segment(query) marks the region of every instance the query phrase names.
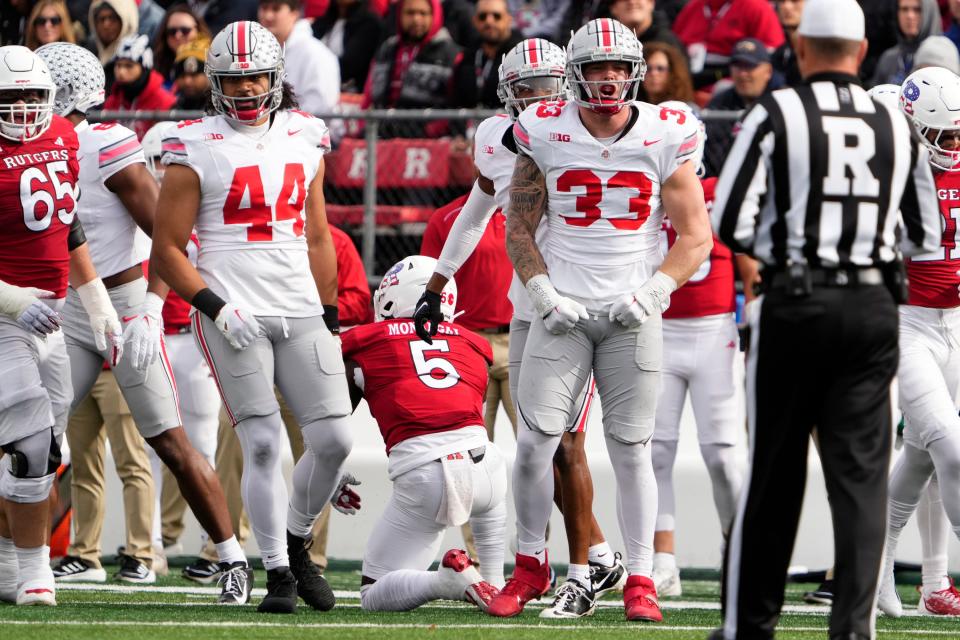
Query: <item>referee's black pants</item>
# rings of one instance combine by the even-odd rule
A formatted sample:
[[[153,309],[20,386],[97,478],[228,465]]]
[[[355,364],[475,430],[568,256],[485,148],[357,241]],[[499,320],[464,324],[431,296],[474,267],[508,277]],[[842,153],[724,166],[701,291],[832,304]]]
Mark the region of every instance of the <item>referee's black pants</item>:
[[[870,638],[874,623],[874,601],[885,539],[887,504],[887,484],[891,437],[890,385],[898,364],[898,313],[891,294],[881,285],[843,288],[816,288],[810,296],[798,299],[788,297],[782,289],[772,289],[762,298],[758,326],[753,326],[747,365],[747,394],[751,464],[750,474],[728,542],[723,589],[724,638],[742,640],[772,639],[783,603],[787,569],[792,555],[805,486],[811,430],[816,426],[832,515],[835,545],[834,603],[830,620],[830,638]]]

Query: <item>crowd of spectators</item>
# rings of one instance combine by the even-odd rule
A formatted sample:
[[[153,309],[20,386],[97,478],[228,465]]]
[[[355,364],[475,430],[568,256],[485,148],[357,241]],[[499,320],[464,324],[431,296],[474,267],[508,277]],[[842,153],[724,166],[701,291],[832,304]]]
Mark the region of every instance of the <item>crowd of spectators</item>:
[[[287,76],[304,110],[316,113],[336,112],[344,100],[355,108],[498,108],[497,71],[501,56],[524,37],[543,37],[563,45],[571,31],[593,17],[614,17],[635,31],[643,44],[648,68],[641,99],[656,103],[676,99],[700,109],[741,111],[765,92],[801,82],[793,49],[804,0],[186,0],[1,0],[0,44],[22,43],[34,49],[52,41],[79,42],[98,55],[106,70],[110,108],[200,108],[204,103],[203,60],[212,36],[228,22],[239,19],[259,20],[285,45]],[[960,66],[960,0],[860,0],[867,18],[869,53],[862,70],[864,84],[899,83],[918,65]],[[435,129],[423,125],[380,134],[424,137],[463,132],[442,123]],[[711,125],[712,147],[725,149],[736,128]]]

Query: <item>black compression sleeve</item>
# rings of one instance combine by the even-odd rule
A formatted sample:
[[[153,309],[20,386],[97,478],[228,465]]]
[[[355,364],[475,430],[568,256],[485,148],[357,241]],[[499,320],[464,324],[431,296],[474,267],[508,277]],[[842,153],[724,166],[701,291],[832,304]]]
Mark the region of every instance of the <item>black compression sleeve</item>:
[[[68,235],[68,250],[71,251],[81,246],[87,242],[83,228],[81,223],[79,217],[75,215],[70,227]]]
[[[195,294],[190,304],[212,320],[216,320],[216,318],[226,302],[211,290],[208,288],[204,288]]]

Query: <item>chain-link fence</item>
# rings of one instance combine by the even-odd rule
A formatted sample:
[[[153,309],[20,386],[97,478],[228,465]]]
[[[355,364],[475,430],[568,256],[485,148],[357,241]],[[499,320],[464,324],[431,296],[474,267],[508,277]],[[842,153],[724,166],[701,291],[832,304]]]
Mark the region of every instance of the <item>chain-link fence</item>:
[[[475,176],[472,151],[473,133],[476,125],[495,112],[463,110],[372,110],[335,114],[318,114],[327,124],[333,136],[334,150],[326,157],[325,196],[329,221],[349,234],[359,248],[370,283],[376,285],[386,270],[403,256],[419,253],[423,233],[433,211],[469,191]],[[739,112],[703,111],[701,116],[705,123],[708,137],[704,161],[707,176],[718,175],[737,128]],[[136,112],[104,111],[88,114],[91,121],[118,121],[129,126],[138,121],[184,120],[202,117],[198,111]]]

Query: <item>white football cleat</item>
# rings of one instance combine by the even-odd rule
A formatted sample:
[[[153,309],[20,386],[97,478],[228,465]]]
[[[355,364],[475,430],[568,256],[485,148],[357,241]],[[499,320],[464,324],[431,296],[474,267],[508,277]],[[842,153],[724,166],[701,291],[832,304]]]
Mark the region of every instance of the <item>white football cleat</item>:
[[[437,572],[442,584],[443,591],[449,599],[471,602],[482,611],[487,612],[490,602],[499,590],[485,581],[466,552],[459,549],[451,549],[445,553]]]
[[[16,601],[16,605],[26,606],[35,605],[56,606],[55,587],[55,583],[51,575],[49,578],[46,577],[27,581],[21,584],[17,592]]]
[[[652,578],[656,587],[657,594],[660,596],[682,596],[682,588],[679,571],[678,567],[667,568],[665,567],[657,568],[655,566]]]
[[[898,593],[896,589],[893,571],[885,571],[881,577],[877,603],[878,608],[886,615],[895,618],[900,618],[903,614],[903,607]]]

